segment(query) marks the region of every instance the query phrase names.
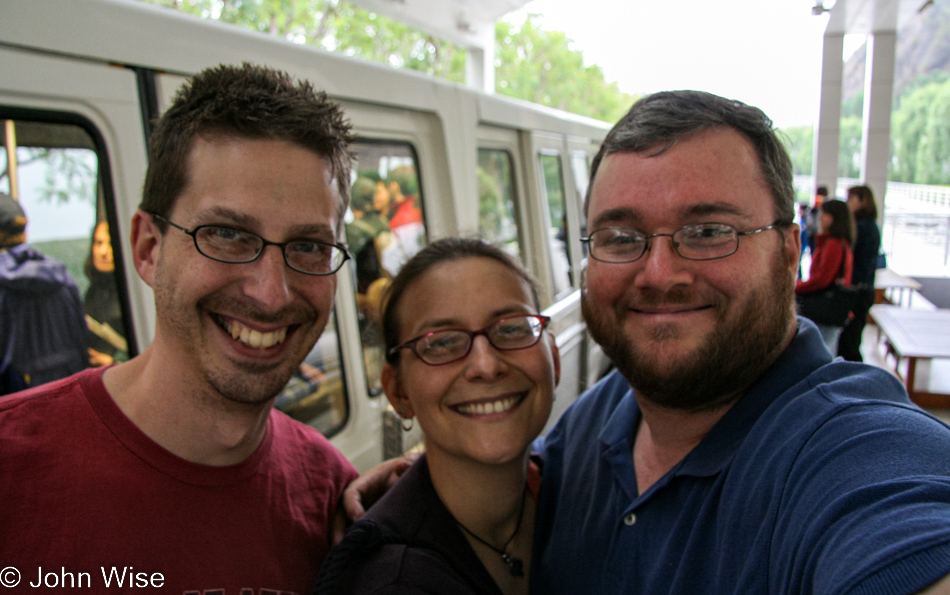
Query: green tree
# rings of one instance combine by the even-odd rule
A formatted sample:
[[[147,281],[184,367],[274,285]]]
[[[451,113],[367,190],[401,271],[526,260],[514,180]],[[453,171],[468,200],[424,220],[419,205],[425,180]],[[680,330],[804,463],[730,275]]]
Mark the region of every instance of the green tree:
[[[950,184],[950,81],[943,77],[934,77],[928,82],[910,85],[908,91],[901,98],[891,126],[891,157],[890,178],[896,181],[925,184]]]
[[[541,29],[536,22],[538,15],[529,15],[523,24],[516,25],[503,21],[496,22],[496,79],[499,93],[540,104],[613,122],[619,119],[630,107],[636,97],[620,91],[616,83],[607,83],[601,68],[595,65],[585,67],[582,52],[570,48],[571,41],[563,32],[551,32]]]
[[[862,91],[851,97],[843,100],[841,108],[841,116],[844,117],[854,116],[861,118],[863,114],[864,92]]]
[[[234,24],[297,43],[312,45],[351,56],[384,63],[397,68],[407,68],[458,83],[464,82],[466,52],[444,40],[423,33],[396,21],[341,0],[141,0],[169,7],[205,18]],[[615,121],[630,107],[636,97],[621,92],[616,83],[606,81],[602,69],[594,65],[585,67],[582,52],[571,48],[571,40],[563,33],[542,30],[536,23],[537,15],[530,15],[522,25],[499,21],[496,25],[496,71],[497,93],[604,120]]]
[[[810,126],[797,126],[781,130],[780,137],[793,163],[793,175],[811,175],[813,166],[814,136],[814,128]]]
[[[843,117],[840,121],[839,139],[838,176],[848,178],[860,178],[861,154],[861,141],[862,121],[860,115]],[[811,175],[813,171],[814,149],[814,129],[810,126],[799,126],[781,130],[780,136],[793,163],[793,171],[795,175]]]
[[[839,143],[838,176],[846,178],[859,178],[861,169],[862,145],[862,116],[846,116],[841,118],[839,128]]]

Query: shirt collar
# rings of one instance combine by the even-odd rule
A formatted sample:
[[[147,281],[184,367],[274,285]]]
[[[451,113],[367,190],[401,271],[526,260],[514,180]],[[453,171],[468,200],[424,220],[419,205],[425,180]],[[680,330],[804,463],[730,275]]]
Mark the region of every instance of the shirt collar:
[[[655,485],[666,483],[669,476],[686,475],[702,477],[715,475],[726,467],[760,416],[783,394],[819,368],[831,362],[832,358],[824,344],[816,326],[808,319],[798,318],[797,334],[776,361],[748,390],[712,429],[700,443],[667,475],[667,479],[659,481]],[[629,389],[607,420],[599,436],[602,452],[626,490],[635,498],[637,494],[631,456],[635,429],[639,421],[640,413],[633,391]]]

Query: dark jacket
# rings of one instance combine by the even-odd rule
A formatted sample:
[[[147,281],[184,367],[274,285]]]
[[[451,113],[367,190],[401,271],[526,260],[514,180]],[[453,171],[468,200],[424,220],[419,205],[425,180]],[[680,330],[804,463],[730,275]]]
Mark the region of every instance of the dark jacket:
[[[66,377],[86,368],[85,325],[82,302],[76,285],[61,262],[46,256],[26,243],[0,252],[0,394]]]
[[[314,594],[363,594],[502,595],[500,590],[471,547],[433,487],[424,454],[388,493],[349,529],[343,541],[333,549],[323,564]]]
[[[880,231],[875,220],[868,216],[856,217],[856,240],[853,251],[854,257],[852,284],[857,285],[863,285],[873,290],[878,256],[880,249]]]

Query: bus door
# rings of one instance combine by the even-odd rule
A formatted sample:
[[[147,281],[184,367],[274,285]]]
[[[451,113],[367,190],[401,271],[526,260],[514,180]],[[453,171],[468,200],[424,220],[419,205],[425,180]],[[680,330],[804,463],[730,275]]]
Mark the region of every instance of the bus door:
[[[154,309],[151,292],[134,271],[128,240],[130,219],[138,200],[146,162],[144,133],[135,73],[129,69],[0,46],[0,62],[9,65],[0,81],[0,190],[18,199],[27,217],[26,241],[44,254],[63,262],[79,289],[84,304],[88,365],[92,367],[123,361],[138,353],[150,340]]]
[[[407,261],[426,245],[430,238],[454,234],[445,222],[455,220],[443,131],[436,117],[428,113],[343,101],[343,107],[358,137],[352,148],[354,153],[350,208],[346,217],[346,240],[353,259],[346,281],[340,280],[341,291],[337,298],[337,311],[346,330],[344,346],[350,366],[347,377],[352,379],[351,400],[360,420],[340,439],[352,441],[351,448],[358,448],[369,435],[382,436],[383,458],[390,458],[422,445],[419,427],[406,434],[401,428],[401,421],[383,394],[380,374],[386,359],[380,321],[382,298],[392,279]]]
[[[579,138],[568,138],[568,145],[570,164],[570,173],[574,190],[575,188],[579,237],[586,237],[589,232],[586,213],[586,199],[589,183],[591,162],[599,147],[587,139]],[[610,369],[611,364],[599,345],[592,340],[589,335],[585,334],[585,351],[586,355],[582,377],[585,381],[587,387],[595,383]],[[588,256],[586,243],[578,242],[580,251],[576,256],[580,261],[580,270],[586,269]]]
[[[551,329],[556,335],[561,359],[562,373],[550,425],[586,386],[586,361],[584,341],[586,334],[580,311],[579,273],[580,255],[578,236],[579,226],[576,193],[570,173],[569,154],[564,136],[537,132],[524,132],[518,135],[520,150],[513,154],[521,156],[524,181],[515,181],[511,186],[516,189],[523,183],[524,193],[514,198],[518,207],[522,252],[525,261],[542,286],[542,305],[545,314],[552,317]]]

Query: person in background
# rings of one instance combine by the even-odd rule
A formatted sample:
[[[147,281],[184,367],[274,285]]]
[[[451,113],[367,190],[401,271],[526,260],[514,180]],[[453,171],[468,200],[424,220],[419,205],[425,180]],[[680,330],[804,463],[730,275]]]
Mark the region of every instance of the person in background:
[[[391,204],[393,209],[390,215],[389,225],[401,245],[406,257],[409,258],[419,251],[425,242],[422,211],[418,204],[418,181],[415,167],[404,165],[394,168],[389,174],[389,189],[392,200]]]
[[[26,242],[27,217],[19,203],[8,194],[0,193],[0,396],[70,376],[86,367],[85,344],[85,324],[83,320],[82,303],[76,283],[61,262],[45,255]]]
[[[351,187],[351,210],[354,216],[352,221],[346,225],[346,233],[349,249],[353,256],[357,272],[357,292],[361,295],[365,295],[371,283],[384,275],[380,262],[380,252],[386,248],[381,244],[390,232],[388,222],[380,214],[375,205],[374,198],[379,183],[366,176],[359,176]]]
[[[875,300],[875,278],[881,241],[880,230],[877,224],[878,211],[872,190],[867,186],[862,185],[849,188],[847,202],[854,216],[856,227],[856,238],[854,246],[854,260],[852,283],[860,289],[851,320],[845,326],[838,340],[838,355],[849,361],[859,362],[863,361],[860,349],[863,333],[869,311]]]
[[[351,133],[340,107],[308,83],[268,68],[246,64],[210,68],[195,75],[179,90],[151,136],[143,199],[131,222],[130,254],[139,276],[155,291],[155,338],[137,357],[112,366],[91,368],[62,380],[0,400],[0,561],[24,572],[61,568],[73,572],[112,568],[136,574],[136,586],[169,593],[307,593],[330,546],[330,529],[340,494],[357,472],[319,432],[273,409],[273,402],[323,332],[331,314],[337,272],[348,257],[340,239],[349,195]]]
[[[818,186],[815,195],[813,203],[807,214],[805,222],[805,234],[807,238],[807,244],[810,254],[814,255],[816,248],[816,238],[819,231],[819,224],[820,208],[823,203],[828,197],[828,190],[826,186]]]
[[[807,226],[809,214],[809,209],[807,204],[803,203],[799,203],[799,209],[798,220],[801,230],[800,234],[801,238],[801,247],[798,274],[798,279],[802,278],[801,260],[803,259],[806,250],[808,246],[808,241]]]
[[[536,286],[519,262],[500,249],[480,239],[447,238],[431,243],[409,261],[394,280],[384,303],[383,325],[388,357],[382,375],[386,396],[401,417],[411,422],[417,416],[426,440],[426,450],[392,490],[352,527],[327,560],[315,593],[379,593],[528,594],[538,469],[528,461],[529,447],[549,418],[560,368],[554,336],[544,330],[549,320],[540,314]]]
[[[123,335],[124,324],[122,310],[114,271],[115,266],[108,222],[102,221],[95,226],[90,252],[85,264],[85,272],[90,283],[84,297],[84,305],[87,327],[87,348],[90,366],[109,365],[117,361],[128,361],[128,347],[126,339]]]
[[[821,204],[819,220],[820,231],[816,239],[816,249],[812,258],[809,279],[796,281],[795,294],[802,295],[825,290],[837,282],[847,287],[852,284],[854,258],[851,248],[854,242],[854,220],[848,205],[842,201],[832,200]],[[830,352],[836,355],[838,338],[843,327],[816,323]]]

